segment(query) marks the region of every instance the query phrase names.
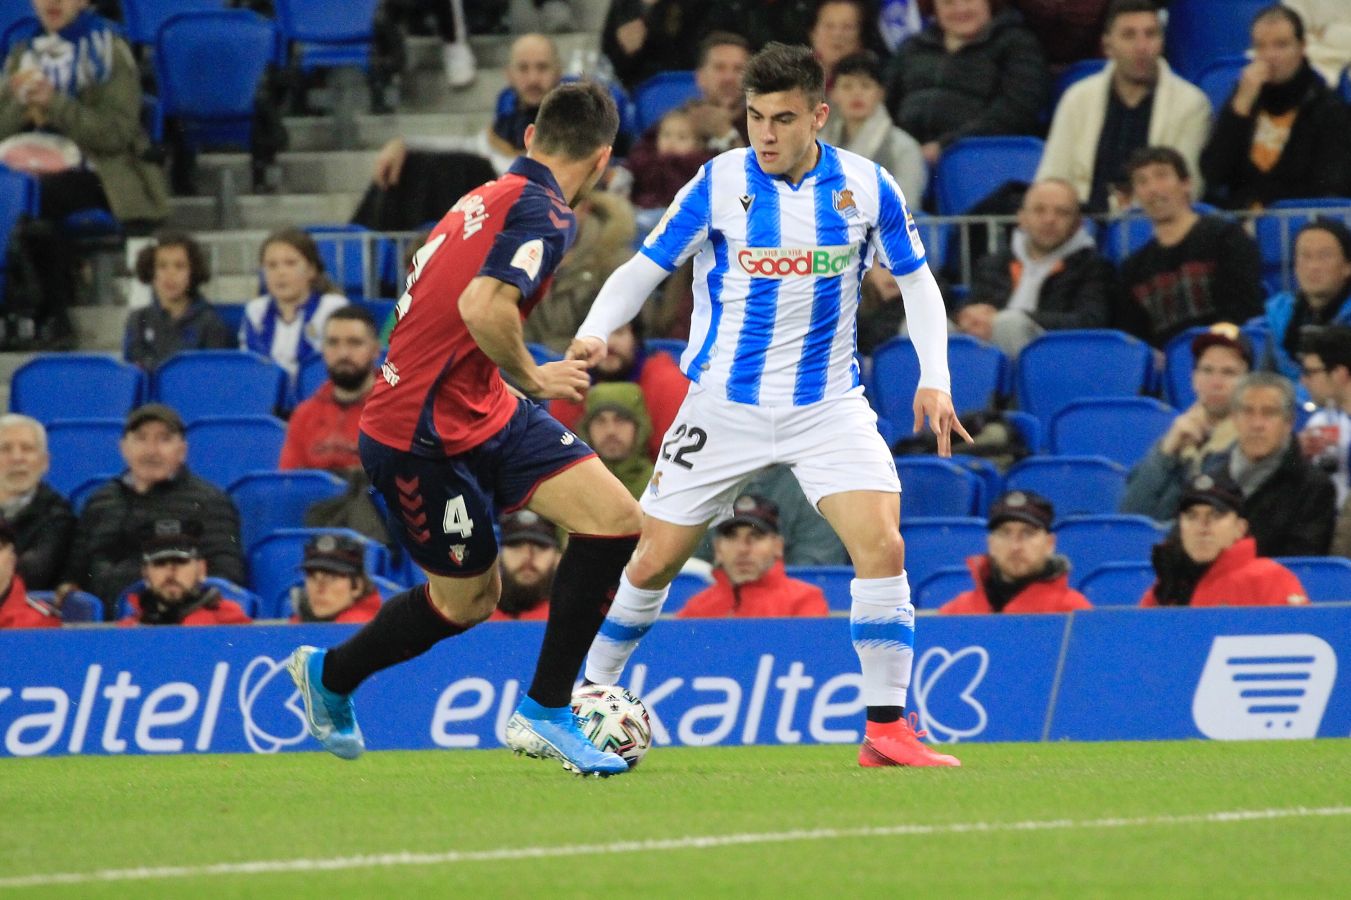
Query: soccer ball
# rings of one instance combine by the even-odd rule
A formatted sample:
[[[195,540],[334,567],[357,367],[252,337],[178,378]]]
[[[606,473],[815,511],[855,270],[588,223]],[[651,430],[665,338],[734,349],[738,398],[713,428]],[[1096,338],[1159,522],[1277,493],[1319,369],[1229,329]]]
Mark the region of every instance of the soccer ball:
[[[625,688],[614,685],[583,685],[572,694],[571,709],[581,719],[580,726],[582,731],[597,748],[620,755],[628,764],[630,769],[634,769],[651,746],[652,731],[648,712],[639,698]]]

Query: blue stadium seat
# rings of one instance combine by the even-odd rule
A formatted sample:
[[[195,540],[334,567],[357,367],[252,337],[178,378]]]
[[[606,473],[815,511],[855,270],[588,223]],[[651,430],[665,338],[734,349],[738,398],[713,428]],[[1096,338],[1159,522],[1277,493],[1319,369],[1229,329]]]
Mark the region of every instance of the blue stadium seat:
[[[851,604],[850,584],[854,577],[854,571],[851,565],[802,565],[785,567],[786,574],[790,577],[813,584],[821,589],[825,596],[829,607],[833,611],[850,611]]]
[[[1021,409],[1036,416],[1047,427],[1055,414],[1074,400],[1097,397],[1138,395],[1149,386],[1152,369],[1152,350],[1144,342],[1118,331],[1100,329],[1050,332],[1029,343],[1020,354],[1017,370],[1017,393]]]
[[[366,549],[365,563],[368,574],[384,574],[389,554],[384,546],[350,529],[312,528],[289,528],[275,531],[258,542],[248,553],[250,584],[254,592],[262,598],[262,615],[268,618],[277,618],[283,601],[296,579],[303,556],[304,545],[313,536],[326,533],[344,535],[360,542]]]
[[[381,283],[399,285],[400,279],[396,245],[392,239],[378,236],[365,227],[357,224],[309,225],[303,229],[314,238],[326,271],[348,299],[354,302],[363,301],[368,295],[368,283],[377,293]],[[377,318],[377,330],[383,323],[383,318]]]
[[[937,570],[962,564],[970,556],[986,553],[987,522],[983,519],[972,517],[901,520],[901,532],[905,545],[905,568],[911,585],[919,585]]]
[[[124,33],[127,40],[134,45],[152,46],[160,28],[170,17],[180,13],[223,10],[227,5],[226,0],[121,0],[124,23]]]
[[[1152,445],[1169,428],[1178,411],[1151,397],[1111,397],[1073,401],[1056,413],[1051,422],[1050,452],[1059,455],[1100,455],[1116,461],[1129,468],[1145,456]]]
[[[1165,38],[1165,55],[1173,69],[1184,78],[1195,81],[1209,62],[1225,57],[1241,55],[1249,48],[1251,24],[1256,13],[1269,4],[1267,0],[1173,0],[1168,9],[1168,20]]]
[[[1080,581],[1078,588],[1095,607],[1138,607],[1144,594],[1156,581],[1155,571],[1149,561],[1109,562],[1103,564]]]
[[[237,335],[241,328],[244,317],[246,302],[220,302],[212,305],[231,334]]]
[[[54,422],[47,426],[48,448],[51,459],[51,468],[46,479],[51,486],[64,495],[68,495],[77,487],[92,479],[110,472],[122,472],[125,468],[119,445],[123,433],[124,419],[111,419],[69,420]]]
[[[650,355],[661,352],[668,354],[678,363],[687,346],[687,341],[677,338],[649,338],[644,340],[644,353]]]
[[[1337,85],[1338,91],[1343,100],[1346,104],[1351,105],[1351,65],[1347,65],[1341,72]]]
[[[123,417],[142,400],[146,378],[141,370],[108,356],[89,354],[62,353],[36,357],[15,370],[11,383],[10,406],[12,411],[31,416],[45,423],[63,419],[79,419]]]
[[[949,336],[949,358],[954,406],[959,414],[992,408],[1005,387],[1009,362],[999,349],[968,335],[954,334]],[[874,408],[880,416],[907,430],[913,418],[912,405],[919,375],[918,358],[909,337],[895,337],[881,344],[873,352],[869,391]]]
[[[1275,215],[1261,215],[1256,219],[1255,237],[1261,256],[1264,283],[1278,286],[1283,290],[1292,288],[1294,240],[1299,229],[1313,217],[1324,215],[1351,224],[1351,199],[1330,197],[1274,201],[1266,208],[1270,212],[1297,209],[1314,210],[1314,216],[1297,214]],[[1291,262],[1290,271],[1285,270],[1284,263],[1287,259]]]
[[[982,478],[952,460],[923,456],[902,456],[895,459],[902,486],[901,504],[902,518],[925,518],[979,515],[983,492]]]
[[[1036,417],[1029,413],[1019,410],[1004,410],[1003,415],[1017,430],[1030,451],[1039,452],[1045,445],[1041,423]]]
[[[662,610],[664,614],[674,614],[684,607],[689,598],[713,584],[712,578],[694,572],[679,572],[671,583],[667,599]]]
[[[313,356],[301,368],[298,376],[296,390],[296,402],[304,401],[312,396],[328,379],[328,372],[322,356]]]
[[[270,416],[208,416],[199,418],[187,425],[188,465],[194,473],[224,490],[245,475],[253,472],[276,469],[285,436],[285,424]]]
[[[1292,571],[1300,580],[1310,601],[1314,603],[1351,601],[1351,560],[1340,557],[1279,557],[1275,560]]]
[[[120,472],[107,472],[89,478],[77,485],[66,493],[66,497],[78,517],[81,512],[94,492],[113,479],[119,476]]]
[[[1026,136],[964,138],[957,141],[945,150],[936,168],[934,187],[938,214],[943,215],[958,215],[964,213],[1003,184],[1010,181],[1033,182],[1044,146],[1042,139]],[[940,258],[930,253],[931,258]]]
[[[232,482],[228,491],[240,514],[241,526],[241,542],[246,552],[267,534],[281,528],[303,527],[305,514],[315,502],[339,496],[346,490],[346,482],[330,472],[317,470],[253,471]]]
[[[1194,82],[1208,98],[1213,109],[1217,111],[1221,109],[1233,93],[1241,73],[1249,61],[1246,56],[1236,55],[1216,59],[1206,64],[1198,74]]]
[[[548,362],[560,361],[564,357],[545,345],[538,343],[527,343],[526,346],[537,365],[542,365]]]
[[[1054,110],[1067,90],[1075,83],[1098,73],[1102,71],[1108,61],[1104,58],[1092,58],[1077,61],[1069,65],[1057,76],[1053,85],[1048,114],[1045,119],[1048,123],[1053,117]]]
[[[104,619],[104,607],[101,599],[84,591],[72,590],[66,594],[59,608],[63,624],[101,623]],[[35,600],[54,603],[54,591],[28,591],[28,596]]]
[[[633,94],[637,130],[640,134],[657,123],[666,112],[700,96],[693,71],[670,71],[655,74],[635,87]]]
[[[156,369],[153,381],[153,392],[156,400],[175,408],[188,425],[204,416],[227,416],[271,415],[283,405],[286,394],[287,373],[271,360],[258,354],[240,350],[200,350],[179,352]]]
[[[1142,248],[1153,236],[1153,228],[1148,218],[1136,209],[1132,209],[1124,215],[1111,219],[1098,235],[1099,246],[1104,256],[1119,266],[1128,256]],[[1199,214],[1205,215],[1221,213],[1215,206],[1202,202],[1193,202],[1193,210]]]
[[[164,115],[179,122],[185,142],[193,148],[237,146],[248,147],[251,141],[255,96],[269,64],[280,60],[280,43],[273,23],[249,10],[230,9],[207,12],[187,12],[174,15],[162,24],[155,38],[154,71]],[[203,65],[203,61],[229,59],[229,65]]]
[[[1101,456],[1030,457],[1012,467],[1006,475],[1006,489],[1034,491],[1049,499],[1054,504],[1057,519],[1079,515],[1115,514],[1125,489],[1126,469],[1118,463]]]
[[[639,132],[635,107],[633,101],[623,87],[618,83],[601,81],[609,90],[614,101],[619,115],[619,135],[636,136]],[[573,74],[565,74],[560,80],[564,83],[577,82],[583,80],[581,76]]]
[[[10,20],[10,11],[0,12],[0,22],[8,21],[0,30],[0,50],[6,58],[15,45],[28,40],[40,34],[43,30],[40,22],[35,16],[29,15]],[[31,3],[20,4],[20,9],[26,8],[31,14],[33,8]],[[14,0],[7,0],[7,5],[11,4]]]
[[[34,10],[31,0],[0,0],[0,30],[7,28],[17,22],[26,18],[33,18]]]
[[[354,302],[369,312],[376,323],[377,333],[382,329],[385,323],[393,313],[398,303],[398,299],[388,298],[366,298]]]
[[[223,598],[237,603],[251,619],[259,618],[266,610],[265,602],[255,593],[224,578],[207,577],[203,583],[217,589]],[[146,586],[144,580],[139,580],[122,591],[116,602],[116,619],[122,620],[131,614],[132,609],[128,599],[129,595],[143,591]]]
[[[374,16],[380,0],[275,0],[278,28],[300,70],[306,72],[328,68],[349,67],[368,68],[374,32]]]
[[[1166,537],[1166,530],[1147,517],[1132,515],[1086,515],[1062,518],[1056,526],[1057,553],[1064,555],[1071,563],[1070,584],[1078,588],[1090,574],[1107,562],[1149,562],[1154,545]]]
[[[934,571],[912,590],[913,602],[917,609],[935,611],[958,595],[974,588],[974,583],[970,570],[964,565],[959,566],[946,566]]]

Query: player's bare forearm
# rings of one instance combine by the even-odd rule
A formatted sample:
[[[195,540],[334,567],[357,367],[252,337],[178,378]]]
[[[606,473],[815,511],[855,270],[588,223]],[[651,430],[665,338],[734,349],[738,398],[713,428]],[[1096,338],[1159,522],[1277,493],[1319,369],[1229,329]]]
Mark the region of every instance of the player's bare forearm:
[[[472,337],[485,354],[509,376],[526,394],[535,395],[543,389],[540,371],[525,345],[519,309],[520,291],[514,286],[490,277],[481,276],[472,280],[459,299],[459,312]]]

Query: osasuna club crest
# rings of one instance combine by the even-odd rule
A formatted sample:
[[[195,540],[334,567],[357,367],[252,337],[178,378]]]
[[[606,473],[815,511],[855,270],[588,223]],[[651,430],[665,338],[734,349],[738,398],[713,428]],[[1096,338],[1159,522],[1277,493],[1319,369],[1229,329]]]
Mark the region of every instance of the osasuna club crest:
[[[463,565],[467,554],[467,546],[464,544],[455,544],[450,546],[449,551],[450,558],[458,565]]]

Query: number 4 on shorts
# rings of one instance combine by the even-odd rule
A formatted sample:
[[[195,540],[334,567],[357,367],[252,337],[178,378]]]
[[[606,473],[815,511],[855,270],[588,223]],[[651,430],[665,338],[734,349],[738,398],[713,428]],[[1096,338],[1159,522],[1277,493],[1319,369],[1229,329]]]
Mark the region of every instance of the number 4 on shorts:
[[[462,495],[456,495],[447,502],[442,525],[443,532],[448,535],[456,534],[465,539],[471,537],[473,529],[473,520],[469,515]]]

